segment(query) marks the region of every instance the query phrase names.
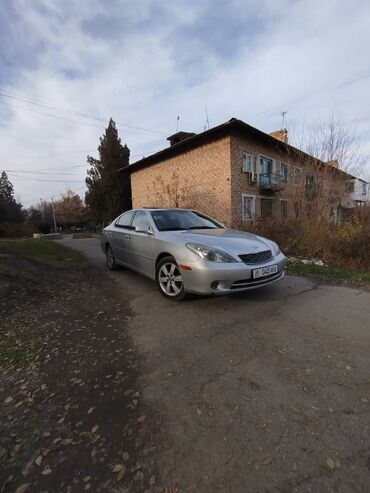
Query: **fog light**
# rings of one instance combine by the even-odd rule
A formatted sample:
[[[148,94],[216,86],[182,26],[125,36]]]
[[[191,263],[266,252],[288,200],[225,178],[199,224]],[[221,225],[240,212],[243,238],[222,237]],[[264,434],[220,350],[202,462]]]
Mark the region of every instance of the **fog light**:
[[[219,281],[213,281],[210,285],[212,289],[217,289],[219,284]]]

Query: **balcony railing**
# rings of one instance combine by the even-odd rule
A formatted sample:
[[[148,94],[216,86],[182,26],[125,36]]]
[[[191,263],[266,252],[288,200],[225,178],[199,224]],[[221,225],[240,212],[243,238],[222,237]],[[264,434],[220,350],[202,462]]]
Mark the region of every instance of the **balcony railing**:
[[[270,191],[276,191],[283,190],[285,185],[285,183],[282,179],[281,175],[277,174],[267,173],[263,173],[259,175],[259,179],[258,183],[261,190]]]

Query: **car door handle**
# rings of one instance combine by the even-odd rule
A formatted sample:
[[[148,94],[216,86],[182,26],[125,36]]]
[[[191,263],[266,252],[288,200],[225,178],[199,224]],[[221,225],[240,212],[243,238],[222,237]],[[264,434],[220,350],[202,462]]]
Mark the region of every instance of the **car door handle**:
[[[130,235],[126,235],[126,239],[131,239],[131,236]]]

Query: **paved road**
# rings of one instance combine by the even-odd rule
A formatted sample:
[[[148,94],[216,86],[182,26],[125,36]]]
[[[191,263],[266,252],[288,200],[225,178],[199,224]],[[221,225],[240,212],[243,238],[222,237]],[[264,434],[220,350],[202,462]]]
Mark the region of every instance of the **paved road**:
[[[132,313],[129,329],[143,357],[141,379],[145,399],[153,414],[152,418],[158,427],[157,433],[160,450],[158,455],[159,485],[181,492],[305,492],[369,492],[370,477],[370,293],[365,290],[325,284],[308,278],[288,276],[280,283],[252,292],[219,298],[196,298],[180,303],[171,302],[161,297],[152,281],[126,270],[112,274],[112,285],[122,289],[122,302],[129,300]],[[82,251],[98,266],[104,268],[104,258],[95,239],[63,240],[67,244]]]

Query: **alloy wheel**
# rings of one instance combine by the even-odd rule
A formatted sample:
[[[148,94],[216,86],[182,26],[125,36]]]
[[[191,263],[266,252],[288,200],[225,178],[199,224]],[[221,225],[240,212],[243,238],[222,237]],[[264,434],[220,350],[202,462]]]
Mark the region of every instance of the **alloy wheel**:
[[[169,262],[162,265],[158,273],[158,278],[159,284],[163,292],[168,296],[178,296],[183,288],[183,281],[181,273],[178,266],[174,263]]]

